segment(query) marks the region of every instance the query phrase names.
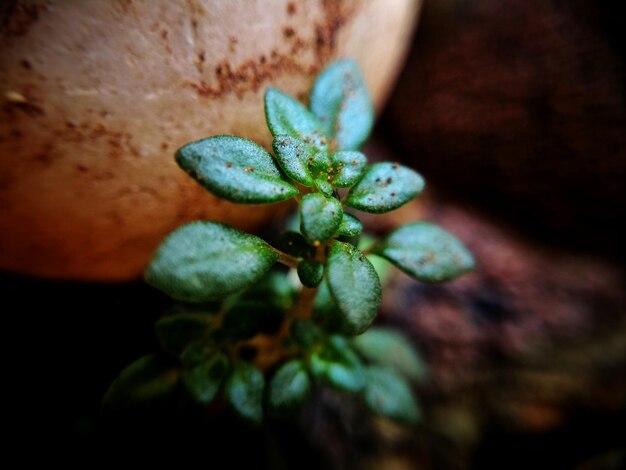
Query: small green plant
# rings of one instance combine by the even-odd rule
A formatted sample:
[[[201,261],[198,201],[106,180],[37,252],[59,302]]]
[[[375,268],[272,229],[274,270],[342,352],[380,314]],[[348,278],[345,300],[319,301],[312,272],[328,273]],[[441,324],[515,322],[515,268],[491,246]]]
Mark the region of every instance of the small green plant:
[[[265,94],[265,115],[272,135],[274,155],[253,142],[240,137],[220,135],[189,143],[175,152],[178,165],[211,193],[238,204],[267,204],[294,198],[299,204],[297,225],[277,238],[276,248],[260,238],[218,222],[196,221],[176,229],[161,244],[145,272],[146,281],[179,302],[175,309],[156,323],[156,337],[172,359],[164,363],[157,355],[143,357],[125,369],[105,395],[105,404],[126,405],[164,396],[180,384],[198,402],[205,405],[220,397],[243,419],[258,424],[266,414],[279,417],[296,409],[306,400],[313,382],[361,395],[371,411],[398,421],[412,423],[419,419],[420,410],[411,390],[411,381],[420,380],[424,367],[412,345],[400,334],[384,328],[370,328],[381,304],[381,285],[374,257],[384,258],[417,280],[430,283],[450,280],[472,269],[474,262],[470,253],[455,237],[432,223],[418,222],[403,225],[376,242],[359,240],[363,227],[356,215],[346,212],[347,208],[377,214],[392,211],[419,195],[425,186],[421,175],[399,163],[369,163],[358,149],[371,132],[375,114],[357,64],[344,59],[323,70],[312,88],[309,109],[283,92],[269,88]],[[290,269],[271,270],[277,262]]]

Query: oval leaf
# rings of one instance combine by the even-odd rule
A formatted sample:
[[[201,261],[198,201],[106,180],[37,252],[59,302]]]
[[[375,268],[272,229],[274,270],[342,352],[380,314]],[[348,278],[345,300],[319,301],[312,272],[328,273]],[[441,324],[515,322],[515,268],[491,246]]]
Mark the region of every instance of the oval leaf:
[[[371,252],[386,258],[402,270],[419,281],[433,283],[451,280],[473,269],[474,265],[473,257],[467,248],[455,237],[443,229],[434,224],[425,222],[418,222],[399,227],[378,243]]]
[[[319,243],[327,241],[335,234],[341,223],[343,215],[343,209],[340,201],[333,197],[327,197],[318,193],[309,193],[303,197],[299,208],[301,223],[301,231],[311,243]]]
[[[230,404],[240,417],[254,424],[260,424],[263,417],[262,403],[265,383],[263,375],[255,366],[247,363],[240,362],[234,368],[225,385],[225,396]]]
[[[282,179],[271,155],[264,149],[252,141],[238,137],[220,135],[187,144],[177,151],[175,157],[179,166],[211,192],[219,197],[236,203],[249,204],[272,203],[288,199],[300,193],[296,187]]]
[[[331,155],[330,159],[332,167],[329,171],[331,175],[331,182],[333,186],[343,188],[349,187],[355,184],[361,177],[367,165],[367,158],[361,152],[353,151],[338,151]]]
[[[314,183],[319,192],[328,197],[332,197],[334,192],[333,186],[329,181],[329,175],[323,174],[321,178],[316,179]]]
[[[311,147],[301,140],[287,135],[279,135],[274,138],[273,147],[276,158],[287,175],[294,180],[306,186],[310,187],[314,185],[314,181],[311,175],[314,165],[314,155],[312,154]]]
[[[227,295],[243,289],[257,282],[278,259],[278,254],[262,239],[222,224],[213,222],[193,222],[176,230],[166,237],[157,250],[147,269],[145,276],[147,282],[175,299],[193,302],[201,302]]]
[[[154,355],[147,355],[135,361],[122,370],[118,376],[109,387],[103,398],[102,405],[107,409],[124,409],[129,407],[145,405],[164,398],[174,391],[180,376],[179,371],[168,366]]]
[[[323,326],[325,331],[345,334],[349,334],[349,332],[343,330],[343,315],[332,296],[328,287],[328,279],[326,276],[322,281],[318,287],[318,289],[313,308],[313,318],[315,322]]]
[[[309,365],[312,374],[316,379],[324,381],[339,390],[354,392],[360,391],[365,386],[365,377],[363,367],[357,355],[351,350],[347,341],[342,336],[332,335],[319,351],[311,355]]]
[[[201,338],[207,333],[214,322],[211,316],[200,313],[181,313],[179,314],[164,317],[158,320],[155,325],[155,332],[160,345],[165,350],[174,354],[179,355],[189,343]]]
[[[349,237],[357,236],[361,234],[363,230],[363,226],[358,218],[348,213],[344,212],[342,220],[340,225],[337,231],[337,234]]]
[[[250,300],[242,299],[230,307],[225,314],[220,332],[221,336],[233,340],[238,340],[249,339],[259,333],[272,331],[279,325],[284,313],[279,298],[274,305],[273,299],[263,300]],[[268,298],[273,295],[268,291]]]
[[[202,404],[207,404],[211,402],[219,390],[228,371],[229,363],[227,356],[223,353],[217,353],[204,362],[195,366],[191,369],[183,371],[183,380],[188,390],[195,400]]]
[[[360,181],[350,190],[345,202],[349,206],[369,213],[382,213],[391,211],[401,206],[420,194],[423,190],[425,185],[423,178],[417,173],[409,168],[395,163],[384,162],[375,164],[369,167]]]
[[[300,280],[304,286],[309,287],[317,287],[320,283],[322,279],[323,275],[324,268],[323,264],[315,260],[303,260],[298,264],[297,271]]]
[[[298,139],[305,142],[318,152],[327,152],[327,143],[322,126],[317,117],[300,103],[289,96],[274,88],[269,88],[265,94],[265,113],[268,126],[273,136],[287,135]]]
[[[298,360],[292,360],[280,367],[273,376],[269,384],[268,403],[271,410],[276,414],[280,414],[292,411],[303,403],[306,399],[309,393],[311,384],[307,371],[302,361]]]
[[[327,266],[328,285],[331,293],[343,315],[343,322],[345,330],[351,334],[359,334],[365,331],[373,321],[378,311],[381,300],[381,285],[375,269],[363,253],[349,243],[335,242],[330,247]]]
[[[356,150],[368,137],[374,122],[374,112],[369,95],[358,66],[353,60],[343,60],[334,63],[322,72],[317,79],[311,92],[310,105],[313,112],[321,121],[328,136],[335,138],[338,148],[342,150]]]
[[[351,342],[359,354],[370,361],[394,370],[399,373],[412,380],[419,381],[425,376],[426,371],[426,367],[420,356],[413,345],[402,335],[398,332],[382,328],[372,328],[362,334],[356,337]]]
[[[401,423],[414,424],[420,420],[421,412],[419,407],[408,384],[403,377],[391,370],[380,367],[369,367],[366,372],[366,384],[364,392],[364,397],[367,404],[371,411],[377,414]]]
[[[290,326],[290,335],[299,345],[306,349],[308,349],[320,342],[324,335],[323,330],[312,321],[308,319],[295,319]]]

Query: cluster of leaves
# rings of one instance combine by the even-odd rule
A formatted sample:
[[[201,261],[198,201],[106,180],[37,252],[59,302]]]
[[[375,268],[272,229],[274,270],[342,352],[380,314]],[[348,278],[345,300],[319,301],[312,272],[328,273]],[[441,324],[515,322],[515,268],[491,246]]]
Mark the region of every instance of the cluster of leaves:
[[[346,212],[349,208],[376,214],[392,211],[419,195],[425,186],[422,177],[408,167],[389,162],[370,164],[358,149],[368,137],[375,117],[366,87],[355,62],[345,60],[334,63],[319,76],[311,92],[309,108],[274,88],[265,93],[265,115],[272,135],[274,155],[249,140],[240,137],[221,135],[186,144],[175,153],[179,166],[213,194],[239,204],[269,204],[294,198],[299,204],[299,229],[284,232],[276,248],[258,237],[217,222],[193,222],[174,231],[161,243],[146,272],[146,281],[182,303],[179,311],[156,322],[156,333],[163,348],[177,358],[178,366],[159,372],[153,355],[141,359],[124,370],[108,391],[105,402],[139,401],[148,396],[158,396],[181,383],[196,401],[206,405],[221,395],[242,418],[254,423],[261,422],[265,408],[277,416],[293,410],[306,400],[313,383],[325,384],[347,392],[359,392],[372,411],[398,421],[416,422],[420,412],[409,385],[422,376],[423,366],[410,343],[399,334],[383,329],[370,328],[381,303],[381,283],[371,257],[380,256],[421,282],[449,281],[473,268],[473,258],[460,241],[433,223],[419,222],[403,225],[363,250],[358,243],[364,227],[356,215]],[[250,358],[248,353],[260,336],[275,342],[280,354],[268,365],[260,358]],[[269,271],[278,262],[296,271],[299,283],[284,272]]]

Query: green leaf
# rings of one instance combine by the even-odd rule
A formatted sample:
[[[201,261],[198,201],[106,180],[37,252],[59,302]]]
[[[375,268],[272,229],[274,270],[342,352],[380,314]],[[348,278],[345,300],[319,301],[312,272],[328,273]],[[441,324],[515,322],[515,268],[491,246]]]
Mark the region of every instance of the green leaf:
[[[289,96],[274,88],[269,88],[265,94],[265,114],[269,129],[274,137],[283,135],[287,135],[305,142],[318,152],[327,153],[327,143],[322,126],[317,117],[300,103]]]
[[[318,291],[315,300],[313,311],[313,319],[322,326],[326,331],[344,334],[350,334],[343,330],[343,316],[337,304],[330,293],[328,286],[328,280],[326,276],[322,281],[318,287]]]
[[[353,186],[361,177],[367,165],[367,158],[361,152],[353,151],[339,151],[332,154],[330,157],[332,168],[330,172],[332,177],[331,182],[335,187],[345,188]]]
[[[222,198],[233,202],[245,204],[256,204],[271,203],[286,200],[300,193],[296,187],[282,179],[280,173],[271,155],[256,143],[240,137],[220,135],[190,143],[180,148],[176,153],[175,158],[180,167],[212,193]]]
[[[315,179],[315,186],[320,193],[327,197],[332,197],[334,191],[333,186],[328,180],[328,175],[324,174],[322,178]]]
[[[263,375],[255,366],[242,362],[238,362],[234,367],[225,385],[225,395],[228,401],[233,408],[243,419],[254,424],[258,424],[262,423],[263,413],[262,407],[263,403],[263,394],[265,383]]]
[[[229,361],[226,355],[220,352],[215,354],[206,361],[194,367],[183,372],[183,380],[188,390],[196,401],[203,404],[207,404],[211,402],[219,390],[226,376],[229,366]]]
[[[330,247],[327,265],[327,274],[330,291],[339,308],[343,315],[343,328],[351,334],[359,334],[365,331],[373,321],[378,311],[381,300],[381,285],[375,269],[363,253],[349,243],[334,242]]]
[[[318,193],[309,193],[303,197],[299,209],[301,221],[301,230],[305,237],[312,243],[319,243],[324,242],[331,238],[336,232],[340,225],[343,215],[343,209],[340,201],[333,197],[326,197]]]
[[[298,265],[298,276],[303,285],[307,287],[317,287],[322,280],[322,276],[324,276],[324,265],[318,261],[305,259],[301,261]]]
[[[237,302],[228,309],[224,316],[222,327],[220,333],[224,336],[232,340],[238,340],[249,339],[259,333],[266,332],[271,332],[279,324],[284,312],[272,302],[266,302],[254,300],[246,300],[244,299]]]
[[[313,321],[306,319],[295,319],[292,323],[290,329],[290,335],[299,345],[306,349],[308,349],[320,342],[323,337],[323,331]]]
[[[274,413],[279,414],[287,413],[292,411],[301,405],[306,399],[310,390],[311,382],[303,362],[299,360],[291,360],[280,367],[273,376],[269,384],[268,403],[270,408]]]
[[[340,225],[337,231],[337,234],[349,237],[353,237],[357,236],[361,234],[363,230],[363,226],[360,220],[356,217],[348,213],[344,212],[342,220]]]
[[[395,331],[383,328],[372,328],[362,334],[353,338],[352,343],[359,354],[370,361],[382,366],[392,369],[411,380],[418,381],[424,378],[426,371],[426,367],[416,349],[403,335]]]
[[[198,365],[207,361],[215,354],[216,348],[215,342],[213,340],[209,340],[205,338],[205,339],[189,343],[184,349],[180,355],[180,361],[185,368],[193,368]]]
[[[304,237],[304,236],[297,232],[292,231],[288,231],[281,234],[277,247],[286,253],[296,257],[307,258],[311,258],[315,256],[315,248],[308,243]]]
[[[202,302],[237,292],[257,282],[278,259],[278,255],[268,244],[258,237],[245,233],[229,226],[213,222],[193,222],[179,228],[166,237],[157,250],[150,263],[145,274],[146,281],[175,299],[193,302]]]
[[[347,341],[342,336],[332,335],[320,350],[310,356],[309,367],[313,377],[329,384],[339,390],[354,392],[360,391],[365,386],[365,377],[363,367],[357,355],[351,349]]]
[[[377,414],[402,423],[411,424],[417,423],[421,417],[421,411],[416,401],[408,384],[402,376],[391,370],[381,367],[374,366],[367,369],[366,374],[366,384],[364,392],[364,397],[367,404],[371,411]]]
[[[160,345],[163,349],[178,356],[188,344],[203,337],[208,331],[213,322],[211,316],[199,313],[180,313],[180,314],[163,317],[158,320],[155,325],[155,332]]]
[[[370,213],[382,213],[391,211],[403,205],[421,193],[425,185],[423,178],[411,169],[395,163],[384,162],[375,164],[369,167],[362,178],[349,192],[345,202],[349,206]]]
[[[123,409],[134,406],[145,405],[163,399],[173,391],[178,383],[180,376],[179,371],[165,364],[155,355],[146,355],[135,361],[122,370],[118,376],[109,387],[103,398],[102,406],[108,409]]]
[[[285,172],[289,177],[303,185],[310,187],[314,185],[314,181],[311,174],[314,164],[314,156],[310,146],[301,140],[287,135],[279,135],[274,138],[273,145],[274,152],[278,161]]]
[[[367,89],[357,64],[350,60],[343,60],[334,63],[323,71],[316,80],[311,93],[310,104],[313,113],[318,116],[323,125],[327,136],[335,138],[338,148],[342,150],[354,150],[359,148],[369,135],[374,121],[374,112]]]
[[[248,289],[240,294],[240,301],[255,301],[269,305],[274,309],[285,310],[291,307],[298,292],[296,285],[289,278],[284,272],[276,271],[270,271],[267,275]]]
[[[467,248],[455,237],[437,225],[425,222],[419,222],[401,226],[392,232],[375,246],[372,252],[386,258],[402,270],[419,281],[433,283],[451,280],[473,269],[474,265],[473,257]]]

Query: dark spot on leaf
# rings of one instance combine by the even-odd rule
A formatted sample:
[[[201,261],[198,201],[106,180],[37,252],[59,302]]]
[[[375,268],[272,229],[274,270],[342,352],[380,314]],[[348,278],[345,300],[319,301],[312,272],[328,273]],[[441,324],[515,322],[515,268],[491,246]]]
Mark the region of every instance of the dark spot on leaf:
[[[388,184],[392,183],[392,179],[390,176],[388,179],[387,177],[386,183]]]
[[[397,163],[393,163],[392,166],[393,169],[395,169],[399,168],[399,164]]]
[[[391,197],[395,197],[396,195],[396,193],[395,192],[391,192],[390,196],[391,194]]]
[[[249,166],[245,168],[245,171],[248,172],[254,172],[254,168],[250,166]]]
[[[226,168],[231,168],[232,167],[232,163],[227,163],[226,166]]]

